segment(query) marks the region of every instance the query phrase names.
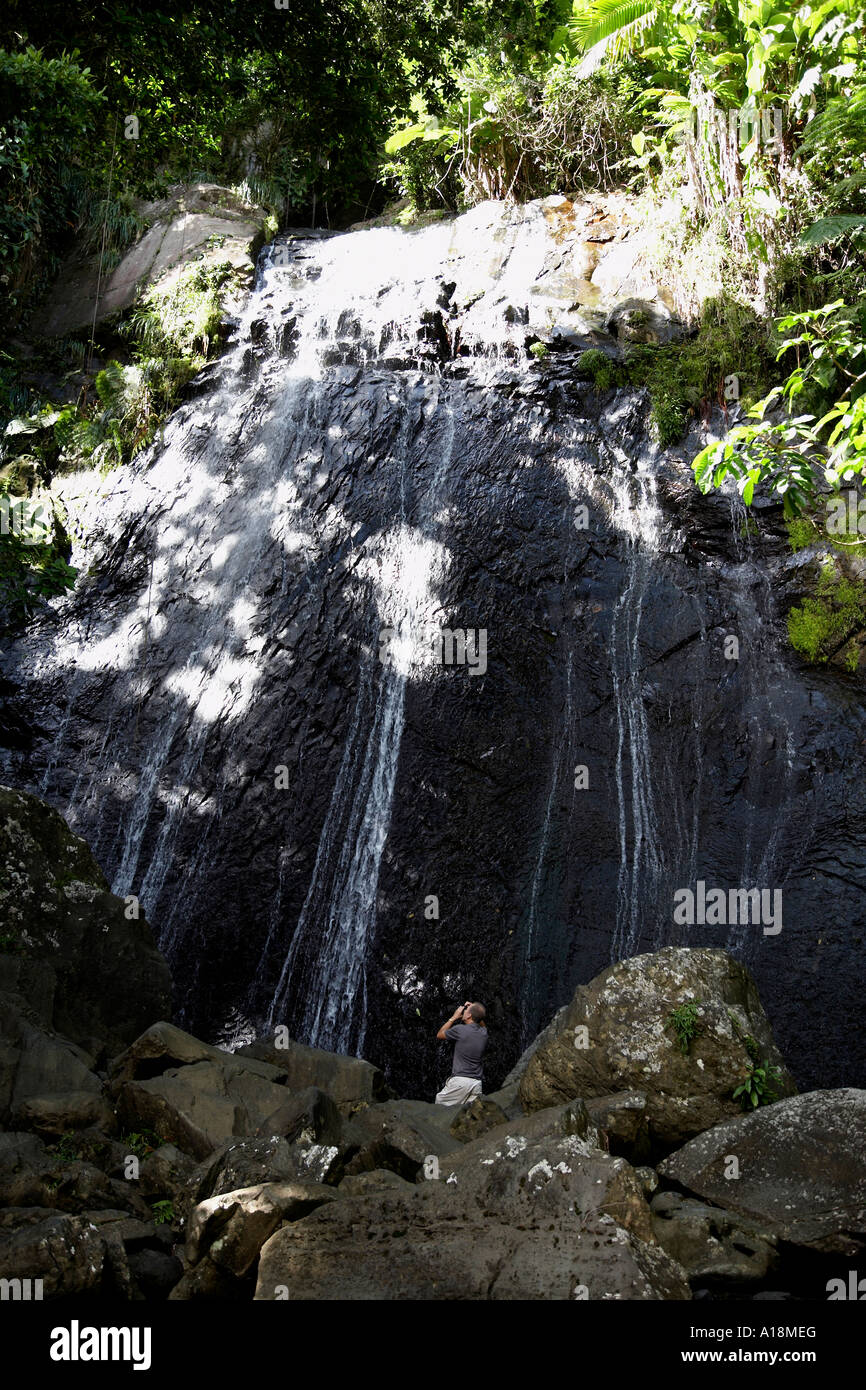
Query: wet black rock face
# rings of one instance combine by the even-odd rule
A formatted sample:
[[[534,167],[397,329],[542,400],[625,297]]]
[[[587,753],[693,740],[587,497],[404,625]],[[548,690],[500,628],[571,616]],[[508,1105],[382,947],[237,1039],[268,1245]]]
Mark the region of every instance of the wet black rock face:
[[[434,1032],[458,1001],[482,998],[490,1018],[487,1090],[495,1087],[550,1014],[612,960],[669,944],[724,946],[752,969],[782,1053],[801,1087],[846,1085],[862,1074],[864,811],[862,688],[856,678],[804,669],[785,643],[784,616],[802,581],[769,518],[764,538],[748,540],[730,499],[697,495],[684,449],[662,455],[648,437],[647,402],[640,394],[599,393],[576,373],[577,350],[542,362],[446,355],[454,339],[430,294],[383,362],[369,328],[340,365],[328,365],[329,327],[316,374],[304,367],[318,264],[334,241],[308,244],[290,292],[255,305],[218,380],[174,417],[164,448],[139,461],[107,501],[86,504],[89,570],[74,595],[2,656],[3,780],[44,794],[89,842],[117,893],[139,895],[174,971],[179,1022],[208,1040],[246,1039],[269,1022],[319,1046],[363,1052],[402,1094],[432,1095],[451,1062]],[[676,923],[675,892],[710,888],[782,890],[782,923]],[[463,661],[437,665],[420,637],[431,627],[472,633]],[[384,628],[397,633],[397,655],[382,661]],[[454,279],[443,275],[437,294],[450,304]]]

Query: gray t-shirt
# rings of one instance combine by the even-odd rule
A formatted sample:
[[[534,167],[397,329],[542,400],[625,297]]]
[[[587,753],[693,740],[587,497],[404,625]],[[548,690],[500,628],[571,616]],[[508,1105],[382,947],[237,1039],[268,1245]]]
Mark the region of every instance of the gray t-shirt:
[[[487,1030],[475,1023],[455,1025],[446,1031],[445,1038],[455,1043],[451,1075],[483,1080],[482,1058],[488,1042]]]

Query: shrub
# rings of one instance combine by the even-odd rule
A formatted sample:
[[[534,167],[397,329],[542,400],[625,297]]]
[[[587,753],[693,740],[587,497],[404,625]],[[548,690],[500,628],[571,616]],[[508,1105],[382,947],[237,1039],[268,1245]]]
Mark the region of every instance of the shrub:
[[[823,564],[814,597],[805,598],[801,606],[792,608],[788,617],[788,633],[792,646],[812,663],[825,664],[838,655],[842,656],[849,670],[856,671],[859,661],[860,647],[855,637],[866,628],[866,585],[839,575],[831,559]]]

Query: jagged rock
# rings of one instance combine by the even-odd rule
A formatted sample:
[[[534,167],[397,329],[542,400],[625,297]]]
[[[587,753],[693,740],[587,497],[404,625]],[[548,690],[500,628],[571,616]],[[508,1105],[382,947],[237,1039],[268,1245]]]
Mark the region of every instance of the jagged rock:
[[[850,1088],[833,1091],[818,1091],[790,1097],[718,1126],[698,1136],[659,1165],[660,1175],[701,1198],[756,1222],[764,1232],[790,1243],[829,1253],[856,1256],[866,1250],[866,1174],[862,1163],[866,1147],[866,1091]]]
[[[132,1130],[151,1129],[164,1141],[174,1144],[197,1159],[203,1159],[231,1137],[248,1137],[266,1128],[271,1117],[280,1113],[286,1102],[286,1088],[265,1078],[226,1055],[225,1059],[200,1061],[169,1070],[151,1080],[122,1082],[117,1093],[117,1111],[122,1124]]]
[[[488,1097],[478,1097],[468,1105],[459,1107],[457,1115],[449,1128],[450,1134],[459,1142],[467,1142],[479,1137],[491,1129],[508,1121],[505,1112],[493,1101]]]
[[[762,1281],[778,1264],[777,1239],[754,1222],[673,1192],[659,1192],[651,1202],[653,1229],[658,1243],[685,1268],[693,1284],[748,1284]]]
[[[414,1180],[428,1155],[440,1156],[453,1151],[458,1142],[451,1135],[448,1127],[453,1117],[441,1108],[422,1101],[387,1101],[362,1110],[345,1126],[344,1143],[346,1152],[345,1171],[349,1175],[386,1167],[408,1180]]]
[[[62,1034],[95,1056],[102,1047],[115,1052],[132,1040],[149,1021],[170,1009],[170,979],[167,965],[156,949],[145,918],[127,919],[124,900],[114,896],[85,842],[72,834],[60,814],[34,796],[4,787],[0,789],[0,911],[5,929],[16,936],[17,951],[0,953],[0,992],[26,1001],[30,1021],[35,1027]],[[66,1087],[45,1085],[43,1080],[32,1094],[58,1092]],[[16,1104],[23,1098],[21,1080],[16,1083]]]
[[[286,1138],[289,1142],[310,1147],[316,1144],[331,1146],[339,1143],[342,1132],[342,1120],[334,1101],[324,1092],[313,1085],[300,1092],[289,1093],[281,1107],[268,1118],[266,1125],[261,1128],[269,1135],[279,1135]]]
[[[42,1280],[42,1297],[48,1299],[95,1291],[101,1287],[107,1247],[96,1227],[84,1217],[31,1208],[20,1211],[5,1211],[0,1236],[0,1279]]]
[[[658,952],[634,957],[609,967],[588,984],[578,988],[570,1004],[559,1012],[540,1044],[526,1059],[520,1080],[520,1100],[528,1112],[575,1096],[600,1097],[628,1090],[642,1091],[647,1097],[646,1115],[651,1138],[662,1144],[676,1144],[741,1111],[732,1091],[745,1078],[751,1061],[745,1038],[752,1038],[760,1056],[781,1069],[780,1093],[790,1093],[795,1087],[778,1052],[749,971],[726,952],[714,949],[668,947]],[[698,1005],[699,1031],[686,1055],[682,1052],[669,1018],[672,1011],[691,1000]],[[578,1045],[586,1039],[577,1029],[587,1028],[589,1047]]]
[[[641,1091],[626,1091],[609,1096],[597,1097],[587,1101],[587,1110],[591,1120],[607,1137],[607,1146],[610,1152],[628,1157],[632,1161],[639,1162],[649,1156],[650,1145],[647,1118],[647,1096]]]
[[[229,1141],[196,1168],[190,1176],[180,1202],[180,1214],[185,1214],[207,1199],[237,1190],[272,1183],[321,1183],[327,1180],[332,1186],[342,1175],[341,1150],[336,1146],[291,1144],[283,1136],[274,1135],[269,1137]]]
[[[0,995],[0,1119],[7,1123],[14,1123],[14,1118],[31,1095],[59,1094],[69,1091],[88,1091],[98,1095],[102,1090],[102,1083],[92,1070],[93,1058],[67,1038],[48,1032],[34,1024],[16,996]]]
[[[238,1278],[242,1278],[253,1265],[263,1244],[283,1222],[301,1219],[322,1204],[337,1200],[336,1190],[316,1183],[297,1182],[282,1184],[269,1183],[225,1193],[202,1202],[193,1211],[188,1224],[185,1253],[188,1265],[195,1265],[207,1254],[212,1261]]]
[[[151,1025],[112,1061],[109,1068],[109,1076],[114,1087],[118,1087],[125,1081],[152,1079],[175,1067],[207,1060],[221,1060],[230,1055],[198,1039],[167,1022],[161,1021]]]
[[[136,1218],[121,1210],[106,1209],[86,1212],[85,1217],[97,1229],[105,1244],[106,1260],[113,1286],[112,1294],[137,1302],[147,1296],[147,1290],[141,1287],[134,1272],[133,1261],[138,1254],[154,1254],[167,1263],[162,1265],[165,1274],[170,1268],[172,1276],[170,1287],[182,1276],[182,1263],[169,1253],[171,1237],[151,1221]]]
[[[382,1071],[367,1061],[310,1047],[291,1040],[284,1048],[269,1040],[259,1040],[238,1050],[235,1056],[254,1058],[277,1067],[284,1073],[288,1087],[295,1092],[314,1086],[327,1093],[344,1114],[363,1104],[371,1104],[387,1099],[388,1094]]]
[[[283,1069],[245,1054],[229,1052],[206,1043],[163,1020],[152,1025],[118,1056],[112,1060],[109,1071],[112,1087],[117,1091],[125,1081],[151,1080],[179,1067],[205,1061],[214,1063],[231,1073],[241,1072],[254,1075],[278,1085],[284,1084],[286,1079]]]
[[[482,1136],[486,1148],[493,1150],[505,1146],[511,1147],[516,1142],[522,1146],[548,1139],[555,1139],[575,1136],[600,1149],[603,1145],[598,1132],[591,1124],[587,1108],[583,1101],[575,1100],[562,1105],[550,1107],[528,1115],[521,1114],[491,1129]],[[476,1149],[474,1140],[465,1152],[474,1153]],[[462,1151],[456,1149],[454,1157]]]
[[[92,1091],[73,1091],[45,1096],[32,1096],[22,1102],[14,1118],[23,1127],[44,1135],[57,1136],[67,1132],[97,1126],[109,1132],[115,1124],[113,1109],[100,1095]]]

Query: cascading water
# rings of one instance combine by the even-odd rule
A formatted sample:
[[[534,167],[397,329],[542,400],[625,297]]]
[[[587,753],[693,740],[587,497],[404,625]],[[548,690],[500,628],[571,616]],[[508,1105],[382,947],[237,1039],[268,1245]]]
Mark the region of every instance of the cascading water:
[[[585,285],[541,208],[488,205],[421,230],[287,235],[263,253],[257,284],[224,358],[205,372],[159,442],[122,472],[62,480],[82,580],[0,658],[16,738],[0,751],[6,781],[43,792],[88,839],[120,894],[140,899],[173,966],[181,1023],[229,1046],[282,1022],[301,1040],[370,1056],[404,1093],[428,1094],[441,1079],[432,1033],[454,1004],[471,995],[485,1000],[491,1015],[490,1084],[572,990],[614,958],[668,943],[726,946],[751,960],[783,1050],[805,1077],[834,1085],[834,1061],[860,981],[841,938],[820,947],[833,983],[823,986],[808,963],[817,922],[838,911],[856,921],[862,885],[844,808],[859,796],[853,770],[865,723],[835,675],[802,673],[786,651],[776,592],[793,573],[783,558],[742,547],[724,498],[698,499],[684,452],[664,455],[652,441],[641,394],[598,391],[576,368],[583,347],[615,345],[585,304]],[[677,927],[672,894],[701,878],[724,887],[785,886],[785,931],[767,939],[757,927]],[[820,1050],[796,1006],[800,981],[823,1019]],[[542,336],[558,349],[535,360],[527,349]],[[725,657],[725,635],[740,636],[740,661]],[[446,658],[442,630],[465,637]]]

